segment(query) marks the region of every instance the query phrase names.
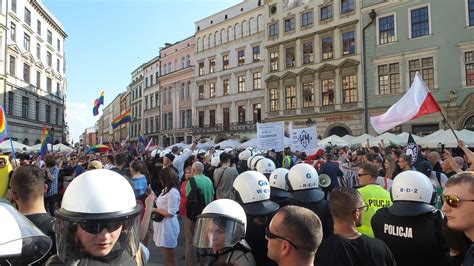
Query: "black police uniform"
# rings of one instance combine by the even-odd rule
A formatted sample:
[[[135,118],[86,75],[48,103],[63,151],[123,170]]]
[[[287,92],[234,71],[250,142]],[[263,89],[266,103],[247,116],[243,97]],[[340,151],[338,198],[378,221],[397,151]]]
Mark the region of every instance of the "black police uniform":
[[[333,235],[333,219],[330,212],[329,208],[329,204],[327,200],[322,200],[314,202],[304,202],[298,201],[294,199],[291,199],[289,205],[294,205],[306,208],[312,210],[319,218],[321,220],[323,232],[323,239],[332,235]]]
[[[379,209],[373,217],[371,221],[372,227],[375,237],[383,240],[393,253],[398,265],[408,266],[412,265],[421,266],[425,265],[428,266],[443,265],[443,259],[448,251],[442,231],[442,213],[434,208],[431,211],[419,214],[403,215],[395,215],[390,207]],[[410,207],[409,203],[403,207],[409,209]]]

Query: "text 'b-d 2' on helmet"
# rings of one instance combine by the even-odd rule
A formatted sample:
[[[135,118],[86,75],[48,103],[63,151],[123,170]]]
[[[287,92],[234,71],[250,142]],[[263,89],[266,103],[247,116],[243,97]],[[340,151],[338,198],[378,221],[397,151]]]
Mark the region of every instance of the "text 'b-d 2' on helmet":
[[[117,241],[109,253],[99,258],[102,260],[111,260],[127,252],[131,260],[135,256],[139,246],[140,234],[139,236],[140,216],[141,206],[137,205],[133,189],[128,181],[122,176],[114,171],[102,169],[98,169],[85,172],[74,179],[69,185],[63,197],[61,208],[57,212],[57,223],[55,227],[56,235],[57,250],[59,258],[63,261],[79,260],[86,256],[91,258],[91,254],[84,254],[84,246],[75,235],[80,226],[82,230],[90,230],[92,234],[96,234],[100,233],[104,230],[108,230],[109,226],[104,228],[104,225],[113,225],[110,223],[115,223],[114,230],[120,230],[120,235]]]
[[[262,173],[255,171],[247,171],[242,173],[234,180],[233,185],[237,195],[238,201],[240,201],[246,213],[254,216],[259,215],[264,215],[272,213],[279,209],[279,205],[278,204],[270,200],[270,187],[269,183],[267,179]]]
[[[308,164],[304,163],[300,163],[295,165],[289,170],[288,175],[288,184],[291,193],[291,197],[301,202],[307,203],[321,201],[324,197],[324,192],[318,189],[319,185],[319,179],[318,174],[315,168]]]
[[[287,183],[288,175],[289,170],[285,168],[276,168],[270,175],[269,180],[271,192],[271,196],[273,197],[286,198],[290,196],[289,188]]]
[[[430,180],[424,174],[417,171],[408,170],[410,171],[405,171],[397,175],[393,182],[391,190],[391,195],[393,203],[389,210],[392,214],[402,216],[413,216],[433,211],[435,207],[431,205],[436,203],[436,193]]]
[[[235,201],[228,199],[219,199],[212,202],[205,207],[202,213],[197,218],[193,240],[193,246],[198,248],[211,249],[216,253],[227,248],[231,248],[245,237],[247,221],[245,212],[241,206]]]

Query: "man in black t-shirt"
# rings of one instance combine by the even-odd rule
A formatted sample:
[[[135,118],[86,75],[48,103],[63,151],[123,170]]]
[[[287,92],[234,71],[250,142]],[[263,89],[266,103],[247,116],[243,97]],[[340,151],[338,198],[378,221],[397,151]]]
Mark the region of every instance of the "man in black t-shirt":
[[[329,266],[371,265],[386,266],[396,265],[395,259],[389,248],[381,240],[374,238],[370,238],[358,232],[355,227],[362,225],[362,217],[367,209],[359,192],[353,188],[339,187],[331,191],[329,204],[334,223],[334,235],[323,240],[316,254],[315,261],[315,265],[322,266],[328,265]]]
[[[43,233],[51,238],[53,245],[48,255],[45,256],[42,260],[38,262],[38,266],[44,264],[50,256],[56,254],[55,234],[53,228],[55,222],[55,218],[49,215],[46,211],[44,204],[44,194],[47,189],[47,185],[45,182],[45,174],[39,167],[32,165],[23,165],[16,169],[13,174],[10,183],[13,194],[13,199],[17,204],[19,212],[24,215],[43,232]]]

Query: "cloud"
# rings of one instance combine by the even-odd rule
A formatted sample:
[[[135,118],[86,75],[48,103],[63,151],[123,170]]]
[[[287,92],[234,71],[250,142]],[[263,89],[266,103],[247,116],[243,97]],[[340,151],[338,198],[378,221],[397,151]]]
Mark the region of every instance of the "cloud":
[[[92,113],[92,107],[85,103],[71,102],[67,102],[67,111],[66,109],[67,115],[66,120],[68,124],[69,128],[69,132],[74,142],[78,142],[80,136],[86,128],[94,126],[96,121],[97,121],[98,117],[94,117]]]

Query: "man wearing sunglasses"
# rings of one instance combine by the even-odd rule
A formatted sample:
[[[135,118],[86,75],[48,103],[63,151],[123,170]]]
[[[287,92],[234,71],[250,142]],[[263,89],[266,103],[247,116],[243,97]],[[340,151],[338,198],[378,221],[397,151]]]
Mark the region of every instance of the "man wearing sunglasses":
[[[453,176],[446,182],[446,186],[443,192],[443,205],[442,209],[447,217],[447,224],[449,228],[460,231],[463,231],[470,240],[474,243],[474,172],[463,172]],[[464,260],[463,265],[474,265],[474,246],[472,243],[471,246],[467,251]]]
[[[284,266],[288,265],[295,266],[310,266],[314,265],[314,257],[322,239],[322,225],[320,220],[315,213],[308,209],[301,207],[290,205],[282,208],[277,212],[266,229],[265,236],[268,241],[268,257],[279,265]]]
[[[340,187],[335,189],[331,192],[329,206],[334,222],[334,235],[329,237],[322,241],[321,245],[317,252],[315,260],[317,266],[329,266],[368,265],[396,265],[394,256],[387,246],[381,240],[374,238],[370,238],[355,229],[363,224],[363,217],[366,213],[368,208],[361,195],[355,188]]]

